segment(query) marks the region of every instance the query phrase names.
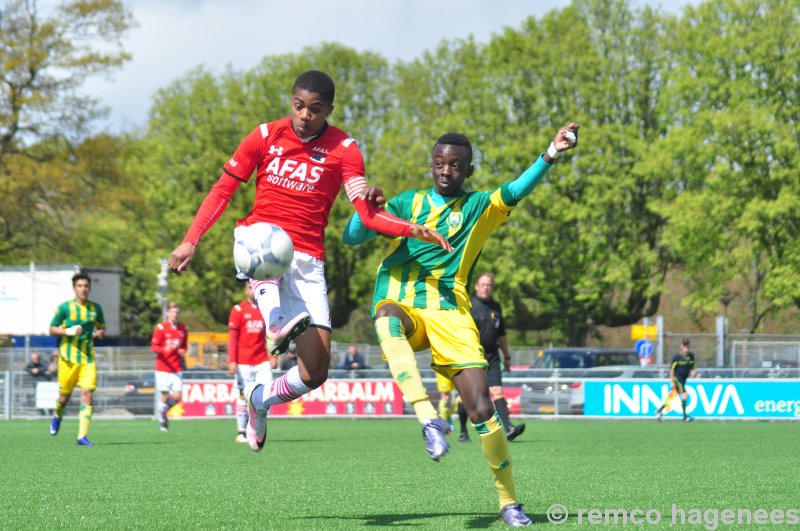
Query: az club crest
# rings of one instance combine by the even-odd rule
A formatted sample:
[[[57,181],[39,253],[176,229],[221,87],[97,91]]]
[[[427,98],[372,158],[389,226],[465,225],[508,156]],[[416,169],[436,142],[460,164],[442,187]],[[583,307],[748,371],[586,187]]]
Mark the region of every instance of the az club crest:
[[[455,212],[455,211],[449,214],[447,219],[447,223],[449,227],[453,230],[458,230],[461,226],[463,222],[463,213],[459,211]]]

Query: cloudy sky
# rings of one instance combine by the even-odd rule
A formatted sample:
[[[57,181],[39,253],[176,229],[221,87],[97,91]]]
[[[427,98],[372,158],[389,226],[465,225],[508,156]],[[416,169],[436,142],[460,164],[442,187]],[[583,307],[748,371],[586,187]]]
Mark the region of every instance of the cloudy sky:
[[[110,109],[110,115],[97,126],[117,132],[143,128],[154,92],[202,63],[213,71],[222,71],[228,64],[240,71],[253,68],[263,56],[301,51],[303,47],[326,41],[335,41],[360,51],[372,50],[392,60],[409,60],[434,47],[443,39],[464,38],[471,34],[480,42],[486,42],[505,27],[518,27],[530,14],[539,17],[548,11],[569,5],[567,0],[209,0],[124,0],[139,25],[127,35],[123,46],[134,58],[109,79],[96,78],[88,81],[84,89]],[[674,10],[688,1],[631,0],[634,6],[648,4]]]

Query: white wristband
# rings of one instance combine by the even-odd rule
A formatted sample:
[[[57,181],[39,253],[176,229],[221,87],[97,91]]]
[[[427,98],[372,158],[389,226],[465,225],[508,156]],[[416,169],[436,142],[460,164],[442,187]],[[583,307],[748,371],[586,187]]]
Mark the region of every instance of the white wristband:
[[[73,336],[77,335],[77,331],[78,325],[74,325],[65,329],[65,335],[69,336]]]
[[[551,142],[551,143],[547,150],[547,154],[553,159],[559,158],[558,157],[560,153],[557,151],[553,142]]]

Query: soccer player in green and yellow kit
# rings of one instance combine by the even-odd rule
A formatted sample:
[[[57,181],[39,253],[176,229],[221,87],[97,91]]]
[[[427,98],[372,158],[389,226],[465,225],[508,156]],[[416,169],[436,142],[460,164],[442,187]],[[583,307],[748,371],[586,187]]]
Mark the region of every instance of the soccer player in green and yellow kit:
[[[390,251],[378,268],[372,309],[378,339],[395,381],[414,408],[420,422],[429,456],[438,461],[450,448],[444,436],[450,431],[448,423],[439,417],[424,388],[414,353],[429,347],[432,353],[432,368],[439,374],[452,380],[461,398],[468,415],[480,436],[483,452],[492,472],[499,497],[502,518],[509,526],[531,525],[516,497],[506,433],[490,398],[486,372],[488,364],[483,355],[478,331],[471,316],[468,289],[477,260],[490,233],[507,219],[517,202],[531,193],[560,153],[576,146],[578,124],[571,123],[559,130],[549,148],[517,179],[487,192],[468,192],[462,189],[465,180],[473,174],[471,143],[464,135],[450,133],[439,138],[433,148],[430,163],[433,180],[433,188],[403,192],[386,203],[387,212],[447,235],[452,251],[405,237],[393,237]],[[364,227],[356,213],[350,220],[343,234],[344,242],[353,245],[364,242],[377,234]],[[367,193],[379,196],[380,190],[372,189]]]
[[[91,288],[91,279],[85,274],[79,273],[71,277],[75,298],[59,305],[51,322],[50,331],[52,335],[60,336],[58,377],[59,383],[59,395],[57,399],[55,413],[50,425],[50,434],[54,436],[58,433],[66,406],[76,385],[82,389],[82,401],[79,417],[79,431],[77,444],[83,446],[94,446],[87,436],[93,411],[93,393],[96,387],[97,373],[95,359],[94,338],[104,338],[105,322],[101,306],[87,299]]]

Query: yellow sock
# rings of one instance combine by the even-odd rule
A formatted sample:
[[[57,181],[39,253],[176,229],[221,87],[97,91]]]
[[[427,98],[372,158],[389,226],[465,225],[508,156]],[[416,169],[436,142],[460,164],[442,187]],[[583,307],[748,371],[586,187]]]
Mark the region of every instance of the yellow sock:
[[[55,410],[55,416],[59,418],[63,418],[64,413],[66,406],[67,405],[61,405],[57,400]]]
[[[437,412],[430,400],[423,384],[414,353],[405,335],[405,331],[400,318],[391,316],[378,318],[375,322],[375,327],[380,345],[394,379],[405,396],[413,406],[416,415],[421,423],[437,417]]]
[[[91,422],[93,407],[91,406],[82,405],[80,409],[79,418],[79,430],[78,439],[85,437],[87,435]]]
[[[473,424],[480,437],[483,451],[493,475],[501,509],[508,504],[517,503],[508,443],[505,430],[496,411],[491,418],[483,423]]]
[[[452,408],[451,403],[452,405],[452,399],[445,400],[440,400],[438,406],[438,410],[439,416],[448,421],[452,413],[451,412]]]
[[[461,401],[460,395],[458,395],[455,400],[451,400],[450,402],[450,406],[447,412],[447,417],[445,417],[449,420],[457,411],[458,407],[458,405]]]

